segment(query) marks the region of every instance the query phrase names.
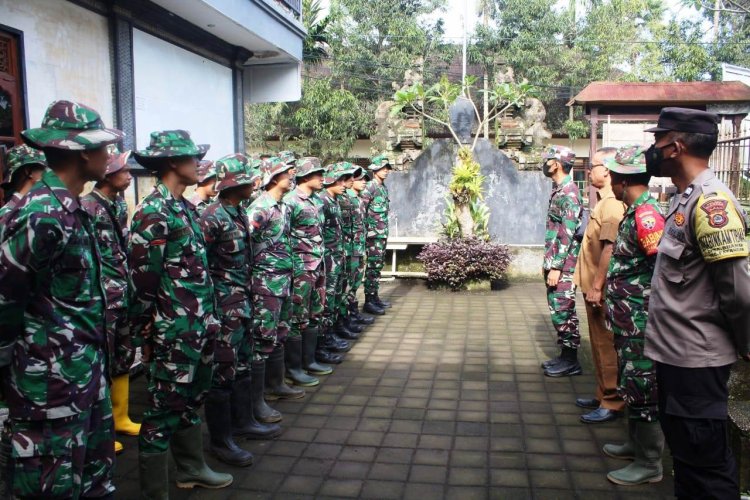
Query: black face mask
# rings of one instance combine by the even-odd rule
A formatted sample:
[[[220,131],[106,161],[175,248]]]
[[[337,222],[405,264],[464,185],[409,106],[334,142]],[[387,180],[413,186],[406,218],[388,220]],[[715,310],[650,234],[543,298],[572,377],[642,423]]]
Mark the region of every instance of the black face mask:
[[[646,164],[647,173],[654,177],[661,177],[661,165],[664,160],[662,148],[656,148],[653,143],[644,153]]]
[[[551,173],[550,171],[552,167],[555,164],[552,162],[545,162],[542,166],[542,171],[546,178],[547,177],[551,177]]]

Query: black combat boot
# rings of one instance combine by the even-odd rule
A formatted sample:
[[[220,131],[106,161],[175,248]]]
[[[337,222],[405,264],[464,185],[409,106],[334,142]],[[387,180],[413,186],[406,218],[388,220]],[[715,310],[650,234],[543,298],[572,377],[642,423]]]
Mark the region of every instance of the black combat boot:
[[[391,308],[392,306],[390,302],[388,301],[383,300],[379,297],[379,293],[375,292],[374,296],[376,304],[382,308],[383,309]]]
[[[323,348],[318,348],[315,352],[315,358],[317,362],[330,365],[333,364],[341,364],[343,361],[343,355],[332,352]]]
[[[378,305],[375,298],[375,294],[366,294],[365,303],[363,307],[363,311],[369,314],[378,315],[384,315],[385,313],[384,309]]]
[[[560,362],[561,358],[560,359],[560,355],[557,356],[549,359],[541,363],[541,367],[546,370],[547,369],[555,365]]]
[[[305,387],[311,387],[319,385],[320,381],[316,378],[307,374],[303,369],[302,337],[287,337],[284,348],[286,371],[287,378],[291,380],[294,385]]]
[[[582,369],[577,359],[577,349],[573,349],[568,347],[563,347],[561,353],[559,362],[545,369],[544,374],[550,377],[561,377],[578,375],[582,375]]]
[[[358,301],[354,301],[349,303],[349,310],[352,316],[359,324],[364,325],[369,325],[374,324],[375,318],[371,316],[365,316],[359,312],[359,306]]]
[[[325,350],[336,352],[347,352],[351,349],[351,345],[346,341],[338,337],[329,329],[327,329],[324,336],[324,340],[322,346]]]
[[[344,320],[340,318],[335,324],[332,331],[333,333],[343,339],[348,340],[356,340],[359,338],[359,334],[351,330],[345,325]]]
[[[212,389],[208,392],[204,407],[205,417],[210,436],[210,448],[213,454],[221,461],[230,465],[241,467],[250,466],[253,462],[253,454],[239,447],[233,440],[231,420],[231,394],[229,389]]]
[[[278,344],[274,349],[266,361],[266,380],[265,397],[268,400],[285,399],[298,399],[304,397],[306,391],[288,386],[285,381],[284,345]]]
[[[343,324],[349,331],[353,332],[358,335],[362,333],[364,329],[354,318],[347,310],[347,315],[342,318]]]
[[[254,416],[260,423],[274,423],[282,421],[282,414],[272,408],[266,403],[264,398],[265,378],[265,372],[266,360],[257,360],[252,362],[251,367],[252,372],[251,379],[251,383],[252,393],[251,391],[252,407]]]
[[[316,354],[318,338],[318,328],[314,327],[307,327],[302,333],[302,367],[309,373],[315,375],[327,375],[333,372],[333,368],[325,364],[320,364],[316,359]]]
[[[281,428],[278,424],[272,423],[268,424],[258,422],[253,413],[253,397],[252,382],[250,376],[241,376],[235,380],[232,388],[231,403],[232,431],[234,436],[248,439],[259,440],[269,440],[278,437],[281,433]]]

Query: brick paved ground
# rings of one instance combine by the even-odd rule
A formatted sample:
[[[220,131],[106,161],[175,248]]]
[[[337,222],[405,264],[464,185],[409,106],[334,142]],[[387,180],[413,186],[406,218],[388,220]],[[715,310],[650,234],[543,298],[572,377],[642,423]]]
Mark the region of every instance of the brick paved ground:
[[[585,376],[556,379],[545,378],[538,364],[556,351],[543,286],[535,284],[514,285],[500,292],[458,293],[428,291],[422,282],[401,281],[384,286],[384,296],[393,299],[396,306],[369,328],[341,365],[304,399],[275,406],[284,414],[284,434],[273,442],[242,442],[256,455],[255,465],[246,469],[227,467],[209,459],[213,467],[234,474],[234,484],[225,490],[184,492],[173,488],[171,498],[210,499],[293,498],[415,498],[421,500],[448,498],[467,500],[477,498],[594,498],[671,498],[672,482],[668,473],[661,484],[626,488],[609,484],[605,472],[626,463],[605,458],[600,451],[606,441],[620,442],[626,434],[623,421],[595,426],[579,424],[580,410],[572,404],[576,397],[594,395],[587,342],[584,349]],[[122,438],[128,449],[117,459],[117,498],[137,499],[137,439]],[[134,385],[133,416],[142,411],[144,382],[142,377]]]

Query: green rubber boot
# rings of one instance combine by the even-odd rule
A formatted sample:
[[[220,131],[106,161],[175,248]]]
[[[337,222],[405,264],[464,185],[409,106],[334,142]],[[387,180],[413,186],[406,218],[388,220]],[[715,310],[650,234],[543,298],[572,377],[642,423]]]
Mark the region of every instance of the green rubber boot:
[[[608,456],[616,459],[629,460],[633,460],[635,457],[635,446],[634,442],[635,428],[636,421],[627,417],[628,425],[628,438],[627,442],[621,445],[611,444],[605,444],[603,447],[603,452]]]
[[[168,475],[168,455],[166,451],[161,453],[139,453],[139,462],[140,498],[147,500],[168,500],[169,496]]]
[[[203,453],[203,439],[200,425],[195,425],[174,433],[171,440],[171,451],[177,469],[176,478],[176,484],[178,488],[190,489],[196,487],[215,489],[223,488],[230,485],[233,481],[233,477],[229,474],[215,472],[206,464]]]
[[[621,469],[610,472],[606,477],[613,483],[627,486],[648,483],[655,483],[661,481],[663,476],[663,471],[661,458],[664,446],[664,437],[659,422],[653,422],[637,421],[635,427],[635,458],[634,462]]]

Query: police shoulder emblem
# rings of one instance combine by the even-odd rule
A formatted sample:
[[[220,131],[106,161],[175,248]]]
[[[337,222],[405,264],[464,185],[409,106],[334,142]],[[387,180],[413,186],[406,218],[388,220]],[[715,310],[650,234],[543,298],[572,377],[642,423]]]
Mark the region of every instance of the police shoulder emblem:
[[[710,199],[701,204],[700,209],[707,214],[709,227],[720,228],[726,226],[729,220],[726,208],[728,204],[727,200],[720,198],[713,198],[715,199]]]
[[[685,217],[683,213],[679,212],[678,211],[675,215],[674,220],[676,226],[683,226],[685,222]]]

